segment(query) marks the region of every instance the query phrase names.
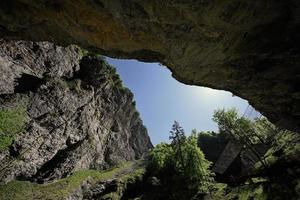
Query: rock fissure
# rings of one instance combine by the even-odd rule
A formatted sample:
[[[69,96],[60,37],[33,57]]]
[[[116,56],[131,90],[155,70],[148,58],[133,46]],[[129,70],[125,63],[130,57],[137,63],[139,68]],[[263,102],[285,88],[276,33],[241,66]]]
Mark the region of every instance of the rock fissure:
[[[5,182],[16,179],[28,180],[40,182],[47,182],[65,177],[81,169],[103,169],[121,162],[138,158],[152,146],[146,129],[139,126],[143,126],[142,121],[133,129],[131,123],[141,120],[137,117],[133,118],[133,113],[137,111],[132,103],[133,99],[132,93],[121,85],[114,70],[102,58],[95,56],[83,56],[82,51],[77,47],[71,46],[63,48],[46,42],[35,43],[22,41],[10,42],[1,40],[1,62],[5,66],[1,68],[3,77],[10,77],[6,80],[0,78],[1,108],[8,109],[27,102],[24,106],[29,119],[26,131],[15,138],[10,149],[14,149],[17,157],[13,156],[7,151],[0,152],[1,170],[1,181]],[[25,73],[42,80],[42,84],[36,84],[36,89],[20,93],[5,83],[12,83]],[[20,54],[24,59],[18,59],[18,62],[13,62],[16,58],[15,54]],[[119,127],[112,132],[111,127],[117,122]],[[36,75],[32,74],[28,68],[36,71]],[[129,138],[137,138],[129,144]],[[87,72],[78,76],[79,72]]]
[[[73,144],[68,144],[68,139],[66,142],[67,147],[64,149],[58,150],[58,151],[54,156],[54,157],[49,160],[40,167],[37,171],[29,180],[40,183],[43,183],[48,182],[55,178],[55,173],[57,173],[57,169],[62,162],[63,164],[68,157],[70,153],[80,147],[87,138],[87,137],[82,140],[80,140],[77,142]],[[64,173],[63,171],[58,172],[62,174],[60,177],[63,178],[67,176],[69,172]]]

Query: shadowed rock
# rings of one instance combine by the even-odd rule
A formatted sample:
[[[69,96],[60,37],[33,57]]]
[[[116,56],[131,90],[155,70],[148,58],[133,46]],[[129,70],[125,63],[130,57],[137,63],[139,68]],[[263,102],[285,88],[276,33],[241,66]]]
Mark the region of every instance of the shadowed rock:
[[[180,1],[176,0],[158,1],[116,0],[112,1],[102,0],[80,0],[76,1],[66,0],[56,1],[22,0],[1,0],[0,5],[0,36],[11,39],[22,39],[40,41],[48,40],[61,45],[66,45],[74,43],[109,56],[121,58],[134,58],[149,62],[160,62],[168,66],[176,79],[186,84],[199,85],[219,89],[228,90],[239,96],[248,100],[250,104],[269,118],[273,123],[292,130],[299,131],[300,117],[300,67],[299,49],[300,39],[300,2],[296,0],[283,1],[271,0],[262,1],[258,0],[251,1],[235,0],[231,1],[217,0],[213,1],[199,0]]]
[[[102,58],[93,56],[84,56],[80,49],[74,45],[63,48],[47,42],[40,42],[10,41],[0,40],[0,72],[0,109],[24,108],[26,112],[27,124],[22,133],[16,133],[8,149],[0,150],[0,181],[4,182],[16,179],[34,181],[43,183],[65,177],[80,169],[105,169],[120,162],[134,160],[142,157],[152,146],[151,142],[146,129],[136,110],[132,94],[129,89],[123,87],[115,69],[107,64]],[[24,59],[17,59],[15,55],[18,55]]]

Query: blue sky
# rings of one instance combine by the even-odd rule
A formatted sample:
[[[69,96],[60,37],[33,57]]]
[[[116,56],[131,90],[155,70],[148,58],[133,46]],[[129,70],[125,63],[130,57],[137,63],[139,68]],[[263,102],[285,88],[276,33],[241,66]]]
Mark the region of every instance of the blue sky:
[[[115,66],[123,81],[124,85],[130,89],[133,93],[136,101],[137,109],[140,113],[145,126],[147,127],[152,143],[157,144],[161,142],[168,142],[169,132],[174,121],[178,121],[185,131],[187,135],[195,128],[199,131],[213,130],[217,130],[216,124],[211,120],[214,110],[218,108],[228,108],[235,107],[243,114],[248,105],[248,102],[238,97],[234,96],[229,92],[196,86],[185,85],[172,78],[171,73],[167,68],[156,63],[145,63],[134,60],[123,60],[107,58],[107,60],[111,65]]]

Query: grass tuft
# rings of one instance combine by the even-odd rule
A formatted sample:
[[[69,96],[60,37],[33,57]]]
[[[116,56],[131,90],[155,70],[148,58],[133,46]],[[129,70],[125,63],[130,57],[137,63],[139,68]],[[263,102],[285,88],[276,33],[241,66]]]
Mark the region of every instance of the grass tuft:
[[[0,152],[3,151],[7,150],[12,143],[16,135],[24,131],[26,122],[27,121],[26,116],[26,109],[22,107],[18,107],[20,108],[8,109],[4,109],[0,110]]]
[[[68,177],[58,180],[58,181],[46,184],[39,184],[26,181],[12,181],[6,184],[0,185],[0,199],[3,200],[12,200],[10,199],[19,200],[42,199],[53,200],[57,200],[64,199],[68,197],[80,187],[83,182],[89,178],[89,181],[94,182],[110,179],[112,178],[123,170],[131,166],[133,164],[128,162],[119,166],[106,171],[88,170],[84,170],[78,171]]]

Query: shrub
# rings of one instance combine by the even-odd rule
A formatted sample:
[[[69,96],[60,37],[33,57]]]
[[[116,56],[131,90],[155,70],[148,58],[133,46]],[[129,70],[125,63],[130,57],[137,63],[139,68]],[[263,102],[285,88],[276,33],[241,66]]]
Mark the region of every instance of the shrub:
[[[154,172],[158,172],[164,170],[162,169],[166,169],[168,165],[172,165],[174,161],[174,151],[171,146],[171,145],[166,143],[162,143],[157,145],[156,146],[150,153],[151,162],[150,163],[151,166],[150,166]]]
[[[8,149],[8,148],[12,143],[16,135],[21,132],[24,131],[26,121],[26,117],[25,108],[21,107],[20,108],[10,109],[4,109],[0,110],[0,151],[3,151]]]
[[[179,194],[178,189],[192,196],[199,192],[202,193],[207,193],[211,184],[213,181],[213,174],[209,168],[211,164],[205,157],[203,153],[197,144],[197,135],[193,133],[190,137],[185,137],[184,132],[177,122],[174,123],[171,133],[171,144],[163,143],[159,144],[153,149],[151,151],[149,155],[150,162],[149,163],[149,173],[160,178],[163,183],[173,182],[175,185],[171,185],[165,186],[170,188],[175,191]]]

